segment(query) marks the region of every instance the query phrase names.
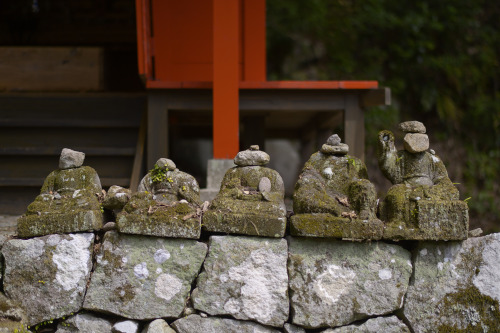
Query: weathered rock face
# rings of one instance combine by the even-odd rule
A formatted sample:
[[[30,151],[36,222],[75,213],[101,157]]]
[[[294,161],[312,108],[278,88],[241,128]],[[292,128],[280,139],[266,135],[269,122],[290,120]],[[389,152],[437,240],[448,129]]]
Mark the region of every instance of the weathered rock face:
[[[89,313],[82,313],[71,317],[60,323],[58,326],[56,333],[74,333],[81,332],[104,333],[110,333],[112,328],[112,324],[108,320],[101,318]]]
[[[26,214],[19,218],[17,229],[19,237],[30,237],[61,233],[67,233],[96,230],[102,228],[102,218],[101,207],[96,195],[100,195],[102,189],[98,175],[94,169],[87,166],[54,171],[46,178],[40,194],[28,207]]]
[[[500,234],[492,234],[487,236],[469,239],[462,242],[433,243],[429,242],[421,243],[417,250],[414,279],[408,290],[404,310],[404,314],[415,332],[493,332],[498,330],[500,321],[500,289],[499,285],[500,277]]]
[[[404,297],[412,270],[412,265],[410,259],[410,253],[401,247],[380,242],[366,243],[355,243],[318,239],[313,240],[309,239],[289,238],[289,257],[288,270],[290,282],[292,314],[292,323],[308,328],[333,327],[348,324],[357,320],[378,315],[386,314],[402,307]]]
[[[229,333],[279,333],[278,330],[271,329],[252,322],[247,322],[229,319],[217,318],[213,317],[209,318],[203,318],[198,315],[191,315],[187,317],[179,319],[172,323],[172,327],[179,333],[190,333],[194,332],[215,333],[222,333],[220,332]]]
[[[220,191],[203,217],[203,227],[206,231],[269,237],[284,237],[286,224],[286,209],[284,203],[284,186],[282,178],[275,170],[260,166],[246,166],[229,169],[225,174]],[[260,182],[265,191],[259,191]]]
[[[84,305],[87,310],[109,312],[131,319],[143,320],[167,317],[179,317],[184,309],[186,299],[191,288],[192,283],[201,267],[207,251],[207,245],[192,240],[166,239],[150,237],[121,235],[115,232],[107,232],[105,236],[97,260],[97,265],[87,292]]]
[[[400,320],[395,316],[388,317],[380,317],[367,320],[365,323],[357,325],[351,325],[333,329],[328,329],[322,332],[325,333],[383,333],[410,333],[409,328]]]
[[[288,288],[287,263],[287,242],[283,239],[276,239],[224,236],[211,236],[209,246],[209,254],[204,264],[204,270],[200,275],[197,282],[197,287],[192,294],[192,298],[195,309],[214,315],[230,315],[237,319],[256,321],[265,325],[276,326],[282,326],[288,318],[289,305],[287,292]]]
[[[94,234],[70,234],[68,235],[53,235],[25,240],[17,239],[8,240],[2,249],[5,260],[5,275],[4,288],[8,296],[21,304],[26,313],[28,325],[33,325],[48,320],[65,316],[78,312],[81,308],[86,289],[86,285],[90,275],[92,251]]]
[[[194,177],[177,169],[172,160],[161,158],[142,180],[139,186],[138,193],[134,194],[128,203],[117,217],[118,230],[123,233],[155,236],[166,237],[199,239],[201,231],[201,215],[199,191],[199,186]]]

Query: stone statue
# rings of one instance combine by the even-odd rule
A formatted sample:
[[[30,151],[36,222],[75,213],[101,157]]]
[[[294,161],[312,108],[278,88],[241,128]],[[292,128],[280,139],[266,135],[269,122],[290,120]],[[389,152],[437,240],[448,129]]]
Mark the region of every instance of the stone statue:
[[[149,235],[167,237],[192,238],[196,239],[200,237],[202,208],[199,193],[199,185],[194,177],[178,169],[172,160],[165,158],[160,158],[155,165],[141,181],[138,188],[138,192],[132,195],[129,202],[125,205],[122,212],[118,213],[117,220],[118,230],[123,233]]]
[[[376,194],[375,187],[368,179],[366,166],[360,159],[347,155],[349,148],[347,144],[342,144],[339,136],[335,134],[330,136],[319,152],[314,153],[306,163],[296,184],[293,199],[293,206],[295,215],[291,217],[291,235],[305,236],[366,239],[381,239],[383,223],[376,218]]]
[[[18,237],[29,237],[60,233],[66,233],[95,230],[102,228],[102,213],[98,197],[102,195],[102,188],[97,172],[90,166],[82,166],[86,154],[64,148],[60,154],[59,168],[48,175],[44,182],[40,194],[28,207],[27,212],[18,221]]]
[[[233,161],[237,166],[228,170],[223,179],[219,193],[212,202],[208,211],[204,214],[203,225],[206,230],[216,232],[224,232],[234,234],[242,234],[272,237],[284,237],[286,225],[286,210],[284,202],[284,186],[282,178],[276,170],[265,167],[271,159],[268,154],[259,150],[259,146],[255,145],[246,150],[239,152]]]
[[[385,198],[380,205],[380,216],[386,223],[385,238],[400,239],[440,239],[447,240],[467,238],[468,226],[468,211],[466,203],[459,200],[459,192],[449,179],[445,165],[433,150],[429,150],[429,142],[425,126],[419,121],[408,121],[400,124],[399,129],[406,133],[404,137],[404,150],[397,151],[394,144],[395,140],[393,133],[387,130],[381,131],[378,137],[378,155],[379,165],[383,173],[394,185],[389,190]]]

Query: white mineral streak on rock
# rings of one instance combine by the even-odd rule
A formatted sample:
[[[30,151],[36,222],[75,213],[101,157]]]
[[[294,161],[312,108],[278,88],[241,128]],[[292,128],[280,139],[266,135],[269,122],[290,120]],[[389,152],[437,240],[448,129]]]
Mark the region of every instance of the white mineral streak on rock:
[[[392,277],[392,273],[390,269],[381,269],[383,270],[379,270],[378,274],[380,278],[380,279],[385,280],[391,279]]]
[[[48,236],[46,244],[50,246],[55,246],[60,242],[61,238],[58,234],[53,234],[55,235],[50,235]]]
[[[147,268],[147,264],[145,262],[141,262],[143,263],[137,264],[134,268],[134,275],[140,279],[145,279],[149,276],[149,272]]]
[[[88,259],[89,261],[90,255],[89,246],[92,239],[92,234],[74,234],[70,236],[74,239],[72,240],[62,240],[57,246],[53,253],[53,261],[57,267],[56,280],[63,289],[67,291],[74,289],[80,280],[84,278],[89,272]]]
[[[139,328],[139,324],[135,321],[128,320],[126,321],[117,322],[114,326],[113,325],[112,332],[119,333],[137,333]]]
[[[192,294],[194,308],[212,315],[231,315],[236,319],[257,321],[262,324],[281,327],[287,319],[289,309],[287,293],[288,289],[288,277],[286,268],[287,256],[287,245],[286,240],[282,239],[271,240],[254,237],[220,236],[211,236],[210,241],[210,252],[204,264],[204,270],[199,277],[197,287]]]
[[[170,255],[169,251],[163,249],[159,249],[155,252],[154,257],[154,261],[155,259],[156,263],[161,264],[163,263],[170,258],[171,255]]]
[[[323,171],[323,175],[326,177],[324,178],[331,179],[333,175],[333,172],[331,168],[325,168]]]
[[[354,284],[356,275],[355,272],[349,269],[344,269],[336,265],[330,265],[325,272],[319,275],[315,281],[313,289],[319,295],[321,299],[325,299],[332,303],[336,303],[340,299],[342,295],[348,294],[351,286]]]
[[[177,293],[181,291],[182,287],[182,281],[175,276],[170,274],[162,274],[158,276],[155,282],[155,295],[167,301],[171,300]]]
[[[230,298],[224,306],[224,309],[233,315],[242,315],[248,318],[258,318],[261,322],[266,322],[270,320],[273,312],[278,306],[280,300],[272,297],[272,289],[282,281],[287,279],[286,270],[281,269],[280,264],[276,261],[276,255],[268,249],[262,248],[251,252],[249,258],[239,265],[231,268],[228,272],[228,279],[242,284],[240,297],[234,298]]]
[[[479,269],[479,273],[473,278],[473,284],[478,288],[481,293],[491,297],[500,303],[500,233],[491,235],[491,242],[486,246],[482,252],[482,263]]]

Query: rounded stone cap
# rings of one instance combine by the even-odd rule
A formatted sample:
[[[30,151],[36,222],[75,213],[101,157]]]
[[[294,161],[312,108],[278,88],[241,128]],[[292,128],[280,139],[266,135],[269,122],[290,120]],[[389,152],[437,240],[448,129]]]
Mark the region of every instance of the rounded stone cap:
[[[411,153],[417,153],[425,151],[429,148],[429,140],[427,134],[417,133],[407,133],[404,138],[404,148]]]
[[[323,144],[320,150],[322,153],[326,154],[341,155],[345,155],[348,153],[349,149],[348,145],[346,144],[341,143],[340,145],[334,146],[326,144]]]
[[[338,155],[345,155],[348,153],[349,149],[348,145],[343,143],[341,143],[341,139],[340,138],[337,134],[333,134],[327,139],[326,143],[322,145],[320,151],[325,154]]]
[[[172,160],[165,158],[160,158],[156,163],[157,166],[162,169],[164,168],[170,170],[168,171],[173,171],[176,169],[176,165],[175,164]]]
[[[61,153],[59,163],[59,168],[61,169],[65,169],[76,168],[82,166],[84,161],[85,156],[86,155],[82,152],[75,151],[67,148],[64,148]]]
[[[234,163],[238,166],[263,166],[268,164],[270,160],[270,156],[265,152],[258,150],[254,150],[259,146],[252,146],[251,149],[241,151],[235,156]]]
[[[400,123],[398,127],[402,131],[406,133],[418,133],[425,134],[426,132],[426,128],[423,123],[422,123],[418,121],[405,121],[407,122]]]
[[[341,141],[341,139],[337,134],[333,134],[327,139],[326,143],[327,145],[336,146],[340,145]]]

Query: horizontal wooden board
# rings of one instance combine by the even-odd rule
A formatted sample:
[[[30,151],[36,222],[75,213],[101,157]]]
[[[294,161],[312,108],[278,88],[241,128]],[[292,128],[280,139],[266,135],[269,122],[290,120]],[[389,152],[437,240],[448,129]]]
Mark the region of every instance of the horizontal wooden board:
[[[0,47],[0,90],[27,91],[99,91],[103,89],[103,49],[96,47]]]

